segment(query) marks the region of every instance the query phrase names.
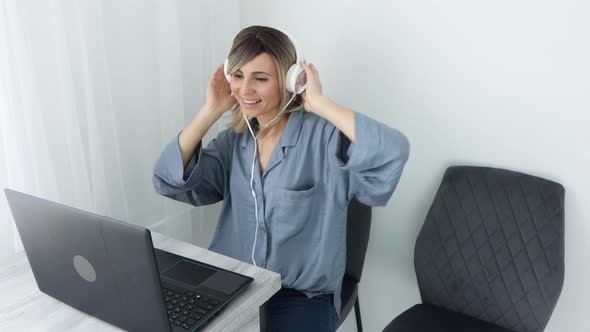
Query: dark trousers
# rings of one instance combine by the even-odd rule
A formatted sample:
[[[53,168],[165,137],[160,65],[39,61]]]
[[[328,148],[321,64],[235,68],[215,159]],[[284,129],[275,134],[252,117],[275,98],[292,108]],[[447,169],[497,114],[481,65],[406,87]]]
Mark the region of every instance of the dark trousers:
[[[318,332],[335,332],[338,319],[333,303],[333,294],[328,294],[320,295],[310,298],[300,291],[283,288],[272,297],[269,300],[260,310],[261,332],[289,332],[293,331]]]

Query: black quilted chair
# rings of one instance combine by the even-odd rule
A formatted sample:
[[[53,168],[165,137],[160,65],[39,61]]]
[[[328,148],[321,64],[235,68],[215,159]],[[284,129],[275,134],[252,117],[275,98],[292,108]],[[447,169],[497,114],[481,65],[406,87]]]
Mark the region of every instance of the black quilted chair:
[[[372,215],[372,208],[362,204],[352,199],[348,206],[347,225],[347,261],[346,270],[343,281],[341,296],[341,308],[340,319],[337,325],[339,328],[354,306],[356,319],[357,331],[363,332],[359,302],[358,297],[358,284],[361,278],[369,237]]]
[[[395,318],[383,331],[390,332],[459,332],[463,331],[492,332],[516,331],[521,332],[544,331],[561,292],[564,276],[564,188],[560,184],[526,174],[500,169],[480,167],[455,166],[447,169],[416,242],[414,262],[422,303],[414,306]]]

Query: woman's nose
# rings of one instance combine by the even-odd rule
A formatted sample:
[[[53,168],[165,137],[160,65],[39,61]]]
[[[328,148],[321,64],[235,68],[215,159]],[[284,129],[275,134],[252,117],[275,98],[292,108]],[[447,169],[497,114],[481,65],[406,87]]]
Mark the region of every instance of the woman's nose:
[[[248,79],[244,79],[242,82],[241,90],[242,88],[242,93],[254,91],[254,85],[252,80]]]

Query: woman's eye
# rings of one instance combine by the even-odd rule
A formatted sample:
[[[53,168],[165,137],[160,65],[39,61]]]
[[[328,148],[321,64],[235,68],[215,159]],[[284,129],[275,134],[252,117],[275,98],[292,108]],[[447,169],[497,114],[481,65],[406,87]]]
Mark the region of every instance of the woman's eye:
[[[242,77],[242,75],[237,73],[233,73],[235,74],[232,74],[232,78],[233,77],[237,79],[241,79]],[[263,82],[268,80],[269,79],[262,77],[256,78],[257,81]]]

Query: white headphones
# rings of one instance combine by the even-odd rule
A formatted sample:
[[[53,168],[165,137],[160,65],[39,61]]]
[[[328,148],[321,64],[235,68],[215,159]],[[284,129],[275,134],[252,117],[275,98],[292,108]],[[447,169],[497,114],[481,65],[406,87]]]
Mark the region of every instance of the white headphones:
[[[303,80],[299,81],[297,80],[300,74],[304,73],[304,70],[300,64],[303,58],[293,37],[281,30],[274,28],[277,30],[281,31],[289,38],[295,49],[297,59],[295,64],[291,65],[284,80],[287,91],[291,92],[292,96],[288,103],[284,107],[274,118],[261,128],[266,128],[275,122],[297,95],[302,93],[305,90],[306,86]],[[252,248],[251,258],[254,265],[258,266],[254,257],[256,243],[259,224],[258,216],[257,197],[254,188],[254,175],[255,163],[257,155],[257,139],[245,114],[243,114],[246,123],[251,134],[254,139],[254,155],[251,170],[251,177],[250,181],[251,193],[254,199],[255,207],[256,227],[254,240]],[[229,83],[231,79],[231,75],[228,72],[228,58],[226,58],[224,64],[224,75]]]

